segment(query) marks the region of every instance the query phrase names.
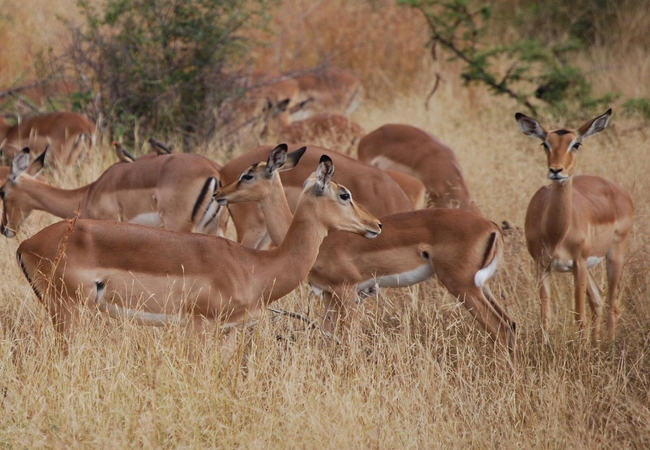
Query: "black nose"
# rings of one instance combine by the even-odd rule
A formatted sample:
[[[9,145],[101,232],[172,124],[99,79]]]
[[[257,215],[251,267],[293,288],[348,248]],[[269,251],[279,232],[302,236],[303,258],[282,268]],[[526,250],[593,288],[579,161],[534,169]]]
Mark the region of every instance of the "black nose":
[[[381,228],[382,230],[382,224],[380,223],[378,225],[380,230]]]
[[[560,173],[564,169],[560,168],[557,169],[549,168],[549,171],[554,175],[556,175]]]

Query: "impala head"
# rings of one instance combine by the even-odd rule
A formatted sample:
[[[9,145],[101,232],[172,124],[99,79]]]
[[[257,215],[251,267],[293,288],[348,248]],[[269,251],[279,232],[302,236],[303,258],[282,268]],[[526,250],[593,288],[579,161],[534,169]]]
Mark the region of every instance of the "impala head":
[[[306,150],[306,147],[302,147],[291,153],[287,153],[289,147],[285,144],[280,144],[269,153],[268,161],[254,164],[241,174],[238,179],[221,188],[216,191],[214,197],[220,205],[224,205],[230,203],[253,202],[259,202],[266,198],[273,189],[282,190],[279,172],[290,170],[294,168],[299,162]]]
[[[31,205],[32,201],[31,197],[21,189],[21,184],[30,181],[37,177],[42,170],[44,165],[45,157],[48,147],[32,162],[30,162],[30,152],[29,148],[25,148],[14,157],[9,174],[4,184],[0,189],[0,198],[2,199],[3,207],[2,220],[0,226],[0,231],[5,237],[10,238],[14,237],[22,223],[29,215],[33,209]]]
[[[611,116],[612,110],[610,109],[605,113],[588,121],[576,130],[568,129],[560,129],[547,131],[534,119],[520,113],[516,113],[515,117],[523,133],[529,136],[538,138],[542,140],[542,145],[546,151],[549,174],[548,178],[554,181],[563,182],[569,179],[575,173],[577,151],[585,138],[596,134],[605,129]]]
[[[335,169],[331,158],[326,155],[322,155],[317,170],[305,181],[302,193],[299,200],[299,206],[305,202],[311,202],[313,207],[312,214],[318,215],[321,221],[331,230],[347,231],[362,235],[368,238],[374,238],[381,233],[381,222],[364,208],[353,201],[351,193],[347,188],[332,181]]]

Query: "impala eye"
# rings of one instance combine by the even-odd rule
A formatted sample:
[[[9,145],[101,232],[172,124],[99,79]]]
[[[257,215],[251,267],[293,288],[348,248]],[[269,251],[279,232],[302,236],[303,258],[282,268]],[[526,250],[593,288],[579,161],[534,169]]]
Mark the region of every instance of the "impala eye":
[[[3,199],[4,201],[5,193],[4,189],[0,189],[0,199]]]
[[[345,192],[339,195],[339,198],[344,201],[346,201],[350,200],[351,197],[349,193]]]
[[[550,148],[549,145],[545,142],[544,141],[541,145],[544,149],[544,150],[548,152],[549,150],[550,152]]]
[[[247,174],[242,174],[240,178],[240,180],[243,180],[248,181],[253,179],[254,178],[253,175]]]
[[[581,145],[581,143],[580,142],[576,142],[573,146],[572,149],[574,150],[578,150]]]

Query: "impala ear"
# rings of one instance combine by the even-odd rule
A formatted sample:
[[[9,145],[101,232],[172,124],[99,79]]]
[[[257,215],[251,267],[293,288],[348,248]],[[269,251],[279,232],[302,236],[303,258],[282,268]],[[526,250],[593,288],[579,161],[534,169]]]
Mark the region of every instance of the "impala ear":
[[[273,149],[269,155],[267,162],[266,169],[267,174],[271,174],[277,170],[283,167],[287,158],[287,154],[288,148],[287,144],[282,143],[277,146]]]
[[[296,150],[291,153],[287,154],[286,161],[280,171],[285,171],[293,169],[299,162],[303,156],[306,151],[306,145]]]
[[[335,171],[334,165],[330,157],[326,155],[322,155],[316,172],[316,182],[314,186],[314,193],[317,195],[322,195],[328,188]]]
[[[580,138],[583,139],[592,135],[596,134],[600,132],[606,128],[609,122],[612,113],[612,109],[610,108],[603,114],[591,120],[584,124],[577,130]]]
[[[11,166],[9,177],[8,177],[10,181],[15,181],[19,175],[23,173],[30,165],[30,149],[26,146],[23,150],[16,154],[12,161]]]
[[[26,171],[27,174],[33,177],[37,177],[41,173],[44,168],[46,155],[51,146],[48,144],[45,149],[29,166]]]
[[[286,98],[288,99],[283,99],[282,101],[278,102],[276,106],[276,110],[280,112],[283,112],[287,111],[290,101],[290,99]]]
[[[518,112],[515,114],[515,118],[517,121],[522,132],[528,136],[532,137],[536,137],[542,140],[546,140],[547,132],[536,120]]]

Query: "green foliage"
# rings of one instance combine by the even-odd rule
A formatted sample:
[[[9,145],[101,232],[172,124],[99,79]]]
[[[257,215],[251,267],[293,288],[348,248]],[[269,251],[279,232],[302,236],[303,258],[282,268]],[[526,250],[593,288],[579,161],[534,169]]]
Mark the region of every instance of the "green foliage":
[[[229,69],[245,56],[248,42],[241,33],[247,25],[264,25],[269,0],[107,0],[103,12],[98,12],[87,0],[81,0],[77,3],[85,19],[85,28],[75,30],[71,52],[83,89],[74,96],[75,107],[81,109],[89,105],[91,98],[99,98],[98,107],[104,116],[119,121],[128,128],[137,126],[162,132],[180,131],[188,138],[195,136],[205,137],[207,130],[212,129],[213,112],[233,89]]]
[[[650,122],[650,100],[643,98],[638,98],[634,99],[628,99],[623,105],[624,110],[627,116],[639,116],[642,120],[646,122]]]
[[[465,83],[485,84],[494,94],[509,96],[536,114],[539,107],[543,107],[553,114],[569,115],[579,111],[581,115],[603,107],[616,97],[611,94],[594,98],[591,84],[584,73],[570,62],[573,55],[582,48],[580,40],[570,40],[547,46],[534,39],[528,39],[500,46],[490,45],[485,38],[492,13],[491,8],[483,3],[466,0],[400,0],[401,4],[414,8],[423,14],[429,27],[431,44],[435,50],[439,44],[452,54],[450,59],[463,61],[464,65],[461,76]],[[507,60],[507,70],[500,69]]]

